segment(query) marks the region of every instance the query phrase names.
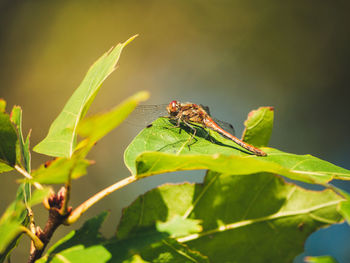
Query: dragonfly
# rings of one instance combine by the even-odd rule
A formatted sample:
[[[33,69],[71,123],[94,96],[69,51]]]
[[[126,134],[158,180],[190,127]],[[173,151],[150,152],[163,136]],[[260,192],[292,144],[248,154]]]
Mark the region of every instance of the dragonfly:
[[[160,117],[162,112],[163,117],[167,117],[177,122],[177,128],[182,123],[192,129],[194,132],[192,136],[195,136],[196,130],[192,124],[196,124],[201,126],[205,128],[208,128],[217,132],[223,136],[233,141],[248,151],[258,156],[268,156],[265,152],[243,141],[234,136],[234,129],[232,125],[222,121],[220,121],[210,116],[210,112],[208,107],[202,105],[198,105],[190,102],[184,103],[174,100],[168,104],[154,105],[141,105],[137,107],[135,111],[137,115],[148,115],[148,119],[151,115],[154,120],[156,116]],[[168,116],[163,116],[165,112]]]

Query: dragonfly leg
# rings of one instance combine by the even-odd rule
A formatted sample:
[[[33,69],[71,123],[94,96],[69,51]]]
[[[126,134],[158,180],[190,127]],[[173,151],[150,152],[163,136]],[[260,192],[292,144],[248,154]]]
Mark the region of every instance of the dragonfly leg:
[[[180,122],[178,118],[176,118],[167,116],[163,118],[168,118],[174,126],[168,127],[165,128],[167,129],[175,129],[181,127],[181,119]],[[180,128],[179,133],[181,133],[181,129]],[[176,124],[173,123],[176,121]]]
[[[185,121],[182,121],[183,123],[193,131],[192,137],[194,137],[195,136],[197,131],[192,125]]]
[[[213,140],[211,135],[210,134],[210,128],[209,131],[207,130],[205,126],[202,126],[203,130],[205,131],[207,135],[206,138],[207,138],[213,143],[215,143],[214,140]]]
[[[190,128],[193,132],[191,137],[190,138],[188,143],[190,144],[190,143],[195,137],[197,130],[192,126],[194,125],[192,125],[187,122],[183,120],[182,121],[185,125],[186,126]],[[190,146],[189,144],[188,146]]]

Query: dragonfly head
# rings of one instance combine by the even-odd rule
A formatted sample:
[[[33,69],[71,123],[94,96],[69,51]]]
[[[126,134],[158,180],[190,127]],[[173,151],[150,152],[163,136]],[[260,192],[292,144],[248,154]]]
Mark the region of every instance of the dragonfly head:
[[[180,103],[177,101],[174,100],[170,102],[167,107],[167,110],[170,116],[176,116],[179,111],[180,107]]]

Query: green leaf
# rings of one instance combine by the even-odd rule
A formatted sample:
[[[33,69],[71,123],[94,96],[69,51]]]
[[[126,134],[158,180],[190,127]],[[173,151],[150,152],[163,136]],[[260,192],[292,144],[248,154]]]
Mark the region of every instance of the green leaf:
[[[0,225],[0,262],[4,261],[8,253],[8,248],[11,244],[22,232],[21,228],[22,226],[20,223],[16,222],[8,221],[10,222],[1,222]]]
[[[209,263],[208,257],[204,256],[197,251],[192,250],[187,246],[178,242],[174,239],[163,239],[161,243],[153,244],[147,249],[141,250],[140,254],[143,258],[150,262],[178,263],[182,263],[186,262],[191,263]]]
[[[186,211],[191,204],[195,193],[195,184],[186,183],[185,184],[173,185],[164,185],[148,192],[144,195],[139,196],[133,203],[133,204],[123,209],[122,218],[118,226],[117,237],[121,239],[127,238],[130,233],[136,228],[144,226],[151,226],[159,221],[168,222],[179,215],[184,215]],[[145,214],[145,217],[139,212],[144,210]]]
[[[1,173],[13,170],[14,169],[10,166],[4,163],[1,163],[0,161],[0,173]]]
[[[9,115],[3,112],[0,112],[0,168],[0,172],[8,171],[10,168],[8,167],[13,167],[16,163],[16,149],[17,135],[16,131],[11,122],[10,119]]]
[[[23,160],[25,169],[29,174],[31,170],[31,157],[29,148],[30,132],[29,133],[25,142],[24,139],[22,129],[22,111],[21,107],[17,106],[14,106],[11,113],[11,120],[14,124],[16,128],[18,133],[19,143],[19,149],[18,153],[19,157],[16,159],[18,159],[18,163],[21,163],[22,158]]]
[[[84,119],[79,123],[78,130],[78,135],[87,138],[80,143],[77,148],[81,148],[88,147],[87,152],[91,146],[119,125],[134,109],[140,102],[146,100],[149,96],[149,92],[140,92],[129,98],[113,109],[107,113],[95,115]]]
[[[197,252],[189,250],[187,246],[180,244],[175,240],[168,239],[166,234],[158,232],[154,227],[140,229],[132,236],[127,239],[119,240],[114,237],[108,240],[102,237],[98,231],[107,214],[105,212],[97,217],[87,221],[81,229],[72,232],[52,246],[48,251],[46,255],[37,261],[40,263],[46,262],[55,263],[60,263],[63,257],[68,262],[92,262],[96,263],[103,262],[121,262],[125,263],[129,262],[167,262],[171,263],[178,262],[209,262]],[[182,220],[186,224],[188,223],[193,224],[192,220]],[[167,230],[170,228],[164,226]]]
[[[132,173],[139,177],[148,176],[161,173],[183,170],[208,169],[224,173],[229,173],[233,175],[258,173],[259,172],[268,172],[280,174],[296,180],[313,183],[324,183],[334,179],[350,179],[350,171],[309,155],[298,155],[287,153],[271,148],[262,148],[269,155],[265,157],[259,157],[247,152],[242,148],[229,139],[224,138],[217,133],[213,131],[197,127],[196,137],[192,138],[192,133],[191,129],[184,127],[176,128],[170,120],[165,118],[159,118],[149,128],[145,128],[131,143],[126,150],[124,154],[124,160],[126,165]]]
[[[21,227],[23,226],[27,226],[28,222],[27,212],[26,208],[25,203],[29,198],[28,197],[30,193],[28,184],[21,184],[18,189],[16,195],[16,199],[8,207],[5,212],[2,216],[0,220],[0,262],[2,263],[11,252],[18,243],[22,232]]]
[[[136,254],[137,255],[133,255],[130,259],[124,261],[124,263],[147,263],[150,261],[146,261],[142,259],[140,255]]]
[[[44,164],[40,166],[37,170],[33,171],[32,175],[32,179],[29,180],[29,182],[36,182],[44,184],[57,184],[64,183],[68,181],[70,174],[72,179],[76,179],[86,174],[87,172],[87,168],[92,162],[88,160],[81,159],[75,158],[61,158],[63,157],[54,159],[49,165]]]
[[[200,220],[189,219],[187,218],[183,218],[178,215],[175,215],[170,221],[164,222],[158,221],[156,224],[157,229],[161,232],[164,232],[169,234],[169,236],[174,237],[184,236],[190,234],[200,232],[202,231],[202,228],[200,224]]]
[[[25,205],[22,200],[22,192],[20,187],[15,201],[10,204],[7,208],[0,220],[0,262],[3,262],[6,256],[10,251],[16,244],[13,242],[19,235],[22,231],[21,230],[22,225],[26,217],[26,209]]]
[[[48,134],[44,140],[34,147],[34,151],[44,154],[57,157],[71,157],[74,151],[76,145],[77,129],[79,122],[85,115],[103,82],[115,69],[123,48],[137,36],[134,36],[122,44],[119,44],[107,52],[94,63],[87,73],[84,79],[64,107],[62,111],[52,124],[49,130]]]
[[[350,226],[350,201],[349,199],[346,201],[341,203],[339,208],[339,212],[341,213],[348,223]]]
[[[329,256],[325,256],[313,257],[309,256],[305,258],[305,262],[310,263],[337,263],[337,262],[333,257]]]
[[[271,136],[273,125],[274,111],[274,107],[260,107],[259,109],[251,111],[248,115],[248,119],[244,122],[245,128],[242,136],[242,140],[256,147],[262,147],[267,146]]]
[[[36,189],[33,194],[29,203],[29,206],[32,207],[43,202],[43,200],[47,198],[53,191],[50,187],[45,187],[41,189]]]
[[[203,231],[195,234],[190,234],[177,239],[178,242],[185,244],[191,249],[209,257],[210,262],[292,262],[293,258],[303,251],[303,245],[307,237],[318,228],[341,221],[343,217],[337,212],[336,207],[343,199],[331,190],[317,191],[309,191],[290,183],[285,183],[283,179],[271,174],[237,175],[221,174],[209,171],[203,184],[194,184],[186,183],[179,185],[163,185],[139,197],[128,207],[124,210],[116,235],[121,238],[129,238],[138,228],[150,226],[158,221],[168,221],[177,215],[188,218],[202,221]]]
[[[0,112],[3,113],[5,112],[6,108],[6,101],[5,100],[0,98]]]
[[[349,225],[350,225],[350,194],[343,190],[332,185],[329,186],[346,199],[344,200],[346,201],[341,202],[338,207],[338,210],[341,215],[342,213],[342,215]]]
[[[16,246],[21,233],[22,233],[22,227],[27,225],[28,221],[27,212],[25,203],[27,199],[26,194],[27,196],[28,192],[25,185],[23,183],[19,188],[16,195],[16,200],[9,205],[5,212],[2,216],[0,220],[0,262],[3,262],[12,249]],[[29,206],[33,206],[43,201],[47,197],[50,192],[50,188],[45,188],[38,190],[34,190],[33,197],[28,204]]]
[[[55,244],[47,251],[47,255],[38,261],[36,262],[46,262],[48,258],[54,258],[58,253],[63,251],[67,249],[68,250],[75,247],[78,248],[82,246],[88,248],[100,243],[106,241],[99,232],[100,227],[107,217],[109,213],[103,212],[97,216],[85,222],[83,226],[78,230],[71,232],[60,240]],[[99,259],[105,258],[108,259],[109,257],[108,253],[103,257],[104,249],[102,249],[100,254],[99,252],[97,256],[103,256]],[[61,262],[56,260],[60,257],[57,258],[49,262]],[[103,261],[95,261],[98,262],[105,262]],[[92,249],[96,251],[99,249]],[[93,260],[89,262],[94,262]]]

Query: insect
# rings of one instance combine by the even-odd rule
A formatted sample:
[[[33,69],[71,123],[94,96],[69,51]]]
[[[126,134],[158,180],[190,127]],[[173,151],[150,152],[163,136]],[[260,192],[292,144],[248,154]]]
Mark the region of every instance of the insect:
[[[171,119],[176,120],[178,125],[182,122],[187,126],[194,130],[194,136],[196,131],[190,123],[196,123],[201,125],[206,128],[209,128],[216,131],[222,135],[230,139],[242,147],[258,156],[267,156],[267,154],[261,150],[251,145],[244,142],[233,135],[219,126],[203,107],[199,105],[192,103],[181,103],[175,100],[173,100],[167,105],[166,109]]]

